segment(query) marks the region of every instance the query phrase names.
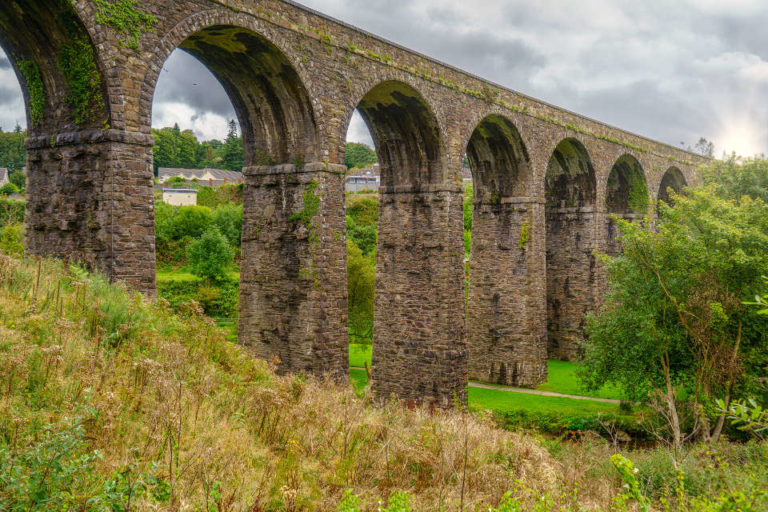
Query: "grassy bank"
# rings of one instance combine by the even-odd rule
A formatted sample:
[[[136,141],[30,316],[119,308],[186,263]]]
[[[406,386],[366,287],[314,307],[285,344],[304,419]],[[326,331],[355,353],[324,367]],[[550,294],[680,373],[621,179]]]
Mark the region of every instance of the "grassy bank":
[[[498,429],[486,414],[404,408],[398,403],[377,404],[363,389],[359,397],[347,385],[298,376],[281,376],[224,338],[226,333],[192,306],[175,313],[162,301],[153,303],[77,268],[50,261],[16,260],[0,256],[0,509],[6,510],[353,511],[512,510],[563,511],[635,509],[609,459],[614,450],[601,439],[543,445],[533,436]],[[638,464],[636,497],[659,501],[665,493],[690,505],[689,510],[737,510],[709,505],[741,503],[739,510],[764,510],[768,450],[764,445],[729,445],[674,455],[663,450],[631,454]],[[683,480],[692,484],[683,490],[675,483]]]

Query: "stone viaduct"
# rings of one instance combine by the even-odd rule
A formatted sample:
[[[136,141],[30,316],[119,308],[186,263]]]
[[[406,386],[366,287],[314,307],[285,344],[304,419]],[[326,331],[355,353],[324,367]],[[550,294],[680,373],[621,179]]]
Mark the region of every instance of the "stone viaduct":
[[[29,131],[27,233],[28,253],[78,259],[151,295],[155,286],[151,117],[154,89],[165,60],[176,47],[191,53],[212,71],[230,96],[242,128],[246,153],[239,341],[263,359],[279,356],[284,371],[347,375],[345,223],[343,182],[345,135],[354,110],[359,108],[374,137],[382,170],[380,220],[376,282],[373,384],[379,395],[444,405],[465,398],[467,378],[529,386],[546,378],[546,357],[569,358],[576,356],[585,312],[596,307],[603,285],[593,251],[616,251],[611,213],[631,217],[654,214],[655,200],[667,198],[667,189],[696,184],[698,157],[511,91],[293,3],[277,0],[4,0],[0,8],[0,43],[11,59],[25,95]],[[470,291],[466,306],[460,169],[467,154],[476,182]]]

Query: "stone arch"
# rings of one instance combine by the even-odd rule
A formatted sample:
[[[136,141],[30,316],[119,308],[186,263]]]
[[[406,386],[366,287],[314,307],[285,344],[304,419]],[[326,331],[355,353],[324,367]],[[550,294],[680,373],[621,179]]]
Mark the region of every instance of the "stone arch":
[[[684,188],[688,185],[683,173],[678,168],[673,166],[668,169],[663,176],[660,185],[657,197],[659,201],[663,201],[668,204],[670,204],[670,199],[668,189],[672,189],[677,194],[682,193]]]
[[[164,63],[173,50],[179,48],[195,57],[214,74],[228,94],[239,120],[244,141],[246,166],[296,162],[319,162],[318,129],[314,107],[299,68],[292,63],[286,52],[264,34],[256,20],[249,16],[221,11],[206,11],[189,17],[172,29],[156,48],[142,87],[140,111],[140,122],[143,130],[148,131],[151,124],[152,101],[158,77]]]
[[[588,152],[584,145],[576,138],[565,138],[555,147],[548,163],[545,180],[545,198],[547,206],[551,208],[574,207],[594,207],[596,200],[596,175]]]
[[[540,282],[536,283],[535,269],[542,256],[543,243],[537,241],[535,222],[540,206],[530,199],[533,177],[528,151],[516,126],[506,116],[491,114],[482,119],[476,126],[468,142],[466,151],[472,171],[474,186],[474,199],[472,229],[472,246],[467,307],[467,328],[468,368],[470,378],[507,385],[535,386],[544,380],[546,373],[546,347],[533,322],[527,320],[541,315],[532,301],[527,300],[531,289],[540,288]]]
[[[424,185],[444,183],[446,176],[445,153],[439,124],[434,111],[420,92],[410,85],[397,80],[387,80],[377,84],[366,93],[356,106],[367,125],[375,144],[381,170],[381,185],[385,187],[418,187]],[[352,115],[352,110],[348,114],[347,127]]]
[[[649,203],[649,192],[644,170],[638,160],[630,154],[623,154],[614,164],[609,175],[606,186],[606,208],[609,213],[624,215],[642,214],[646,213]]]
[[[13,66],[20,83],[25,102],[28,132],[31,137],[53,133],[59,134],[84,129],[102,129],[103,125],[109,122],[109,103],[103,63],[98,50],[74,5],[70,2],[59,0],[18,0],[14,8],[0,10],[0,42]]]
[[[594,254],[597,244],[595,235],[597,186],[596,174],[588,152],[582,143],[574,138],[567,138],[558,143],[549,161],[545,178],[547,322],[548,338],[547,348],[550,358],[573,360],[579,357],[586,313],[594,308],[594,289],[596,278],[596,262]]]
[[[497,114],[492,114],[482,119],[473,132],[467,145],[467,155],[473,175],[475,199],[481,202],[494,200],[492,198],[529,196],[532,179],[532,175],[528,152],[519,132],[513,123],[505,117]]]

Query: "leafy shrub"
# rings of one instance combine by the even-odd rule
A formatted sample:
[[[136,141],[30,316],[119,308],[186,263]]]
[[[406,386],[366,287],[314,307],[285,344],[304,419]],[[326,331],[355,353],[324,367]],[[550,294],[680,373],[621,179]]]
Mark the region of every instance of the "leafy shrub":
[[[18,200],[3,198],[0,197],[0,225],[19,223],[24,223],[26,202],[22,200]]]
[[[13,256],[22,256],[24,253],[24,225],[19,223],[14,224],[9,224],[3,227],[0,231],[0,251]]]
[[[8,178],[10,182],[16,186],[20,191],[26,190],[26,174],[21,169],[11,172]]]
[[[233,262],[233,254],[230,248],[227,240],[215,226],[211,226],[202,236],[199,240],[192,242],[187,249],[187,255],[192,273],[200,277],[206,278],[211,280],[218,281],[226,279],[227,273]]]
[[[227,239],[230,245],[236,247],[240,247],[241,241],[243,210],[242,205],[238,205],[231,203],[227,203],[217,206],[213,211],[213,223]]]
[[[206,315],[216,318],[237,318],[239,298],[239,281],[227,279],[213,283],[202,280],[188,281],[159,281],[157,285],[158,296],[168,301],[173,309],[177,311],[182,311],[183,305],[193,300],[198,302]]]
[[[10,182],[0,187],[0,195],[6,196],[19,193],[19,188],[14,184]]]

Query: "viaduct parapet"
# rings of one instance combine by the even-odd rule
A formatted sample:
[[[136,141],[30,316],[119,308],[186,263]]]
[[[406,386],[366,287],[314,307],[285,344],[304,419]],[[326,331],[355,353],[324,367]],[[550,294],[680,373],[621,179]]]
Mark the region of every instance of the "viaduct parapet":
[[[25,96],[29,131],[27,237],[28,253],[78,259],[151,295],[155,288],[155,264],[151,116],[154,91],[165,60],[178,47],[196,57],[219,79],[234,105],[244,137],[246,165],[239,341],[260,358],[279,357],[284,371],[346,376],[348,338],[343,164],[346,134],[353,111],[359,109],[371,130],[381,164],[380,217],[376,281],[373,384],[379,395],[444,405],[465,399],[467,378],[532,387],[546,378],[546,357],[576,358],[585,312],[594,309],[605,284],[593,251],[616,252],[611,213],[631,218],[653,214],[656,200],[666,198],[667,189],[697,184],[700,157],[572,113],[478,78],[291,2],[275,0],[141,0],[132,8],[114,9],[112,0],[4,0],[0,8],[0,42],[12,61]],[[472,166],[475,200],[469,299],[465,306],[461,171],[466,154]]]

